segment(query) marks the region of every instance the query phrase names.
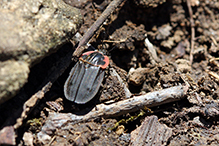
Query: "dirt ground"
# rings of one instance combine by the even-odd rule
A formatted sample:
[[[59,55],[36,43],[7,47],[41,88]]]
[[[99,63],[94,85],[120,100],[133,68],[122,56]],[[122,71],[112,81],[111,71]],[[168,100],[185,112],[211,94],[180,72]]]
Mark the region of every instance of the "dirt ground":
[[[142,110],[134,113],[129,113],[118,117],[110,118],[101,118],[72,125],[66,129],[59,130],[52,134],[52,139],[47,145],[129,145],[133,144],[131,140],[131,132],[141,125],[147,116],[156,115],[160,123],[165,125],[172,130],[171,136],[167,138],[163,145],[219,145],[219,78],[219,44],[219,2],[216,0],[191,0],[191,5],[193,16],[194,25],[191,25],[190,11],[186,0],[127,0],[110,16],[90,42],[95,48],[107,50],[110,58],[110,67],[115,69],[133,94],[139,95],[179,85],[188,85],[189,89],[184,99],[174,102],[150,108],[143,116],[138,116]],[[106,69],[106,76],[95,100],[81,106],[76,105],[66,100],[63,93],[63,85],[68,76],[70,69],[75,65],[74,61],[65,72],[55,83],[50,90],[31,113],[25,121],[22,127],[18,129],[18,136],[16,140],[19,145],[45,145],[37,136],[45,122],[50,112],[69,113],[81,110],[88,107],[95,107],[96,104],[103,103],[110,100],[118,101],[125,100],[124,91],[120,88],[117,80],[109,76]],[[69,51],[73,52],[71,43],[64,46],[56,53],[46,58],[32,68],[29,80],[16,99],[11,100],[1,108],[0,124],[3,124],[17,108],[21,106],[25,100],[36,92],[38,87],[48,74],[48,69],[54,67],[54,62],[65,55]],[[64,0],[71,5],[80,8],[81,12],[84,17],[84,23],[79,31],[83,35],[112,0]],[[156,49],[157,58],[154,57],[145,45],[146,38]],[[125,121],[120,123],[116,128],[112,128],[122,119]],[[126,120],[132,117],[137,117],[133,120]],[[147,145],[160,145],[150,143]]]

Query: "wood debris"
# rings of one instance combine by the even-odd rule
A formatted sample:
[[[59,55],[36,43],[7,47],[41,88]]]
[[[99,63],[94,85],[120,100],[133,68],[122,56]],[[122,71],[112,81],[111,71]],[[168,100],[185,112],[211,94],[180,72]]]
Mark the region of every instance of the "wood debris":
[[[150,117],[146,117],[144,121],[142,123],[138,128],[131,132],[131,141],[130,145],[133,146],[144,146],[157,145],[161,146],[166,145],[168,140],[172,135],[172,129],[167,127],[166,125],[159,123],[158,118],[157,116],[148,116]]]

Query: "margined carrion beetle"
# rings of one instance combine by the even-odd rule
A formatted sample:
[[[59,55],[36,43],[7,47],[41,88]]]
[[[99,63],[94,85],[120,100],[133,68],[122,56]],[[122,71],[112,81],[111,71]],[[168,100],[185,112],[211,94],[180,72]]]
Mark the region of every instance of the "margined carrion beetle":
[[[105,71],[104,70],[109,64],[109,58],[102,53],[98,51],[90,51],[83,53],[79,59],[79,60],[72,69],[69,74],[69,76],[66,81],[64,87],[64,91],[65,97],[69,100],[74,102],[78,104],[84,104],[90,101],[97,93],[103,80]]]

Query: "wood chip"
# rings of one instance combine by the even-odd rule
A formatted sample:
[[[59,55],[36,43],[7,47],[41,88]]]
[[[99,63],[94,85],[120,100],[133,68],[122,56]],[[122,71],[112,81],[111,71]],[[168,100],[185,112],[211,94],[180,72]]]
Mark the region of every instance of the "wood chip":
[[[166,125],[159,123],[157,116],[149,116],[151,117],[146,117],[144,121],[141,126],[136,129],[135,130],[131,132],[131,146],[143,146],[160,145],[158,146],[166,145],[169,138],[171,137],[172,133],[172,129],[167,127]]]

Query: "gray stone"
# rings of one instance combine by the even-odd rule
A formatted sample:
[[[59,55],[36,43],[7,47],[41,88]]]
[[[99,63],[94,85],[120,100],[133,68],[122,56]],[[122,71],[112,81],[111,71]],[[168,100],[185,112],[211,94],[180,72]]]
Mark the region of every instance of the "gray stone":
[[[20,1],[14,0],[6,1],[8,0],[0,0],[0,68],[0,104],[4,102],[14,96],[19,90],[27,81],[29,70],[30,67],[39,62],[45,57],[58,50],[60,46],[67,42],[76,33],[83,21],[78,9],[66,4],[61,0],[24,0]]]

